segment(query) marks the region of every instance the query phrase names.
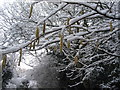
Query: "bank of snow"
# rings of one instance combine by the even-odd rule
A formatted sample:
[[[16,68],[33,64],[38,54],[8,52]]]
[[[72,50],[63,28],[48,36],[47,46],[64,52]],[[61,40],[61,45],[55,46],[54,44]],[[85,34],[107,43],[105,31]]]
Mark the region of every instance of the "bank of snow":
[[[37,82],[38,81],[34,80],[34,78],[32,74],[34,74],[35,68],[39,65],[43,63],[42,61],[41,63],[41,58],[43,58],[46,54],[46,53],[45,49],[41,49],[43,50],[35,51],[37,52],[32,51],[25,53],[24,54],[22,58],[22,60],[20,64],[20,66],[16,65],[14,66],[13,71],[13,75],[12,79],[10,79],[7,86],[5,87],[10,88],[17,88],[21,87],[25,88],[23,87],[27,88],[26,87],[30,88],[32,87],[37,88]]]

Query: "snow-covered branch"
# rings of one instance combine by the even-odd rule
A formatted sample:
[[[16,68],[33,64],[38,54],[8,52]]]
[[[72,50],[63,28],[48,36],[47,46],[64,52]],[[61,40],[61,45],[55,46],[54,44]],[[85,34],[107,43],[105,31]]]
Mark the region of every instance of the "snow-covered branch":
[[[65,3],[67,4],[61,3],[63,4],[60,4],[58,8],[50,13],[49,15],[40,21],[38,22],[37,26],[38,26],[45,21],[56,13],[63,8],[69,4]]]
[[[69,4],[75,4],[82,5],[86,7],[88,7],[96,12],[96,13],[104,16],[111,19],[115,19],[120,20],[120,18],[116,16],[115,18],[114,13],[109,13],[109,14],[107,13],[111,10],[109,9],[104,10],[106,11],[99,10],[97,7],[97,3],[96,5],[92,5],[87,3],[79,2],[70,2],[65,0],[64,2],[68,3]]]
[[[98,14],[94,11],[90,12],[88,12],[80,16],[74,18],[70,20],[70,25],[71,25],[77,22],[78,21],[88,17],[93,15]]]
[[[104,36],[98,37],[97,37],[93,39],[88,40],[88,42],[89,42],[101,39],[107,37],[111,35],[119,30],[117,27],[116,29],[111,32],[107,34],[102,35]]]
[[[111,53],[104,49],[98,47],[98,49],[108,54],[109,55],[117,57],[120,57],[120,55],[119,55],[112,53]]]

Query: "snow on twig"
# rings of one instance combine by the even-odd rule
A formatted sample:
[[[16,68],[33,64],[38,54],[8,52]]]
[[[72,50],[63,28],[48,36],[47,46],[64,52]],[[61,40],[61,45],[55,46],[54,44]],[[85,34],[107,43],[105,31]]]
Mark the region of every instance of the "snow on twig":
[[[70,25],[71,25],[78,21],[90,16],[97,14],[95,11],[91,11],[93,12],[88,12],[82,15],[77,17],[70,20]]]
[[[111,32],[107,34],[102,35],[104,36],[98,37],[97,37],[93,39],[88,40],[88,42],[89,42],[101,39],[107,37],[111,35],[119,30],[117,27],[116,29]]]
[[[79,37],[86,34],[89,32],[79,32],[81,33],[77,33],[73,35],[74,34],[70,35],[69,35],[65,37],[64,36],[64,40],[70,40],[71,41],[76,39],[80,39],[85,41],[86,40],[82,37]],[[60,41],[60,38],[57,37],[57,38],[51,41],[48,41],[46,42],[41,46],[37,49],[36,50],[42,49],[43,48],[53,43],[56,43]]]
[[[18,51],[20,48],[23,48],[27,46],[33,41],[35,41],[35,39],[31,41],[29,41],[27,42],[22,44],[13,46],[9,48],[9,46],[7,49],[3,50],[0,51],[4,54],[11,53]],[[54,11],[52,11],[52,13],[48,16],[44,18],[44,19],[37,23],[39,24],[36,25],[39,25],[53,15],[66,6],[68,4],[63,4],[63,3],[59,5],[61,6],[57,7],[59,8]],[[55,31],[56,30],[58,30],[62,28],[63,27],[55,27],[51,30],[53,31],[49,31],[45,33],[48,34]]]
[[[113,57],[104,59],[97,61],[94,62],[86,66],[83,66],[83,68],[88,68],[98,65],[103,62],[104,63],[108,61],[108,62],[114,59],[115,59],[114,55]]]
[[[17,51],[22,48],[27,46],[27,45],[31,43],[29,40],[28,42],[21,44],[10,47],[9,47],[6,49],[1,50],[2,54],[12,53]]]
[[[24,48],[28,46],[28,45],[36,40],[35,36],[34,36],[30,38],[31,40],[32,41],[28,41],[25,43],[19,44],[11,47],[7,47],[6,49],[1,50],[2,54],[5,54],[17,52],[20,48]],[[49,34],[53,32],[58,31],[63,28],[61,27],[63,26],[59,27],[55,27],[51,29],[53,30],[46,31],[45,35]],[[43,36],[42,32],[39,37],[39,38]]]
[[[120,18],[118,17],[113,16],[112,13],[108,13],[110,9],[100,10],[96,7],[98,6],[93,4],[93,5],[87,3],[79,2],[73,2],[75,1],[71,2],[66,0],[62,0],[65,2],[71,4],[75,4],[82,5],[86,7],[88,7],[96,12],[96,13],[104,16],[111,19],[115,19],[120,20]]]
[[[50,13],[49,15],[40,21],[38,22],[37,26],[38,26],[49,18],[56,13],[63,8],[69,4],[65,3],[66,4],[63,3],[61,4],[60,4],[58,8]]]
[[[82,83],[81,81],[73,85],[68,85],[69,87],[73,87],[77,86]]]
[[[111,53],[104,49],[98,47],[98,49],[108,54],[109,55],[117,57],[120,57],[120,55],[115,54]]]

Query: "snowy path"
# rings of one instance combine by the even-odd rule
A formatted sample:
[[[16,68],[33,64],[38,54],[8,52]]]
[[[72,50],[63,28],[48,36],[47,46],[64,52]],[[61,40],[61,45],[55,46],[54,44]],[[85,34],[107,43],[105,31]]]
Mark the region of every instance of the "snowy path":
[[[54,88],[59,86],[59,80],[57,78],[58,74],[56,70],[57,70],[57,69],[54,64],[55,63],[54,58],[53,58],[49,55],[48,55],[43,58],[42,59],[40,64],[38,64],[40,65],[35,68],[36,69],[33,73],[34,80],[36,80],[38,84],[37,86],[40,88],[51,88],[49,87]]]
[[[38,61],[35,61],[34,57],[33,60],[31,57],[31,61],[32,59],[36,65],[32,68],[26,69],[22,69],[26,67],[23,66],[23,64],[19,67],[15,68],[19,70],[15,71],[17,70],[14,71],[14,75],[12,79],[10,80],[8,85],[6,86],[9,88],[13,87],[17,88],[21,87],[22,84],[22,87],[35,88],[58,88],[65,87],[65,85],[66,85],[64,80],[61,80],[57,77],[59,77],[59,74],[57,70],[58,70],[62,67],[58,65],[58,59],[60,59],[56,57],[51,55],[44,55],[42,58],[40,55],[41,59],[40,61],[42,62],[35,63]],[[24,83],[25,81],[26,85]],[[21,70],[20,68],[21,66]]]
[[[40,88],[57,88],[61,87],[62,83],[61,85],[60,82],[58,78],[58,72],[57,71],[59,67],[60,69],[60,67],[55,65],[57,65],[56,62],[57,64],[57,59],[50,55],[45,55],[47,56],[44,56],[41,60],[40,64],[33,69],[34,70],[30,72],[32,73],[28,75],[32,75],[31,76],[33,78],[29,78],[35,81],[37,81],[37,87]],[[27,76],[29,77],[31,77],[29,76]]]

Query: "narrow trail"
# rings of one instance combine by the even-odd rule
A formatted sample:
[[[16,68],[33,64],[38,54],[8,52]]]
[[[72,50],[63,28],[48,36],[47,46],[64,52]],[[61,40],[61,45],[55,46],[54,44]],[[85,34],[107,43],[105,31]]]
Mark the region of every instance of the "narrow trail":
[[[34,63],[32,64],[37,64],[32,67],[33,68],[24,69],[26,66],[24,68],[24,64],[23,63],[20,67],[14,68],[14,73],[13,77],[9,80],[7,85],[5,86],[8,88],[14,87],[15,88],[62,88],[66,87],[66,83],[65,79],[59,79],[61,78],[61,74],[59,73],[59,69],[61,69],[64,65],[59,64],[58,62],[62,60],[61,59],[53,55],[49,55],[45,54],[44,56],[40,57],[40,60],[41,62],[34,61],[36,59],[32,58],[31,59],[32,61],[30,61]],[[29,60],[28,58],[27,60]]]
[[[33,80],[37,81],[37,87],[40,88],[59,88],[64,87],[64,84],[65,81],[61,81],[63,82],[63,84],[61,84],[59,78],[58,79],[59,74],[57,70],[61,67],[59,66],[57,66],[57,59],[50,55],[45,55],[47,56],[44,56],[41,60],[40,64],[34,68],[34,70],[31,74],[33,78]]]

